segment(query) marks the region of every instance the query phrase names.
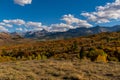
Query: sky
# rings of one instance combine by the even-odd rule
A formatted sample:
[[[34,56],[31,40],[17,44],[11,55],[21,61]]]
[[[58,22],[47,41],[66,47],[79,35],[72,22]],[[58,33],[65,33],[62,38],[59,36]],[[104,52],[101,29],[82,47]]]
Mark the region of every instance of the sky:
[[[33,31],[37,31],[45,29],[46,30],[50,32],[61,32],[66,31],[70,29],[76,29],[74,28],[84,27],[88,28],[93,27],[97,25],[106,26],[120,25],[120,0],[0,0],[0,32],[4,31],[5,32],[16,32]]]

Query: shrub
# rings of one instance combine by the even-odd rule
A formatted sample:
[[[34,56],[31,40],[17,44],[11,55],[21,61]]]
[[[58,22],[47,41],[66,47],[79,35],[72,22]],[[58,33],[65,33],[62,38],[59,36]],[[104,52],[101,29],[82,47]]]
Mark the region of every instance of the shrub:
[[[88,55],[88,58],[92,59],[90,60],[93,61],[97,61],[95,60],[100,61],[106,62],[107,60],[107,54],[101,49],[94,49],[96,50],[91,50]]]
[[[98,49],[97,51],[98,55],[96,59],[97,62],[107,62],[107,55],[102,49]]]
[[[71,52],[73,52],[77,53],[78,51],[78,45],[77,41],[74,41],[71,47]]]
[[[119,59],[115,57],[112,57],[108,56],[108,60],[111,61],[119,61]]]
[[[36,60],[40,60],[41,59],[41,55],[39,53],[36,58],[38,59]]]
[[[97,59],[95,60],[98,62],[107,62],[107,55],[98,55]]]
[[[91,59],[91,61],[94,61],[98,55],[95,50],[91,50],[88,54],[87,57]]]

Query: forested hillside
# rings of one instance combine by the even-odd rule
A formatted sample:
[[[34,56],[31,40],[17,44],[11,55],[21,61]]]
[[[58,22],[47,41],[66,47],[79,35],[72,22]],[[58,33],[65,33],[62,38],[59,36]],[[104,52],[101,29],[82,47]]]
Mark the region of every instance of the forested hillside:
[[[58,59],[77,59],[75,58],[81,59],[85,59],[83,58],[90,59],[92,61],[100,60],[107,61],[120,61],[120,32],[116,32],[110,33],[106,32],[108,33],[102,33],[94,35],[84,37],[74,38],[69,39],[65,40],[47,41],[42,41],[36,40],[37,41],[31,40],[24,42],[24,41],[19,44],[5,45],[0,47],[0,60],[1,62],[5,61],[24,60],[29,60],[38,59],[36,60],[43,59],[47,59],[51,58]]]

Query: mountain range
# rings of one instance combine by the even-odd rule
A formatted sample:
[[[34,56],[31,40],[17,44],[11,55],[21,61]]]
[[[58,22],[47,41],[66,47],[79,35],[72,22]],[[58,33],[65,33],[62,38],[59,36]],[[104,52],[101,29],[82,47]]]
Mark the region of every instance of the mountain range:
[[[65,32],[49,32],[45,30],[39,31],[32,31],[17,33],[19,32],[8,33],[4,32],[0,32],[0,43],[13,42],[19,40],[23,40],[27,38],[29,39],[33,39],[46,40],[53,40],[62,39],[75,38],[73,37],[87,36],[100,33],[105,32],[115,32],[120,31],[120,25],[114,25],[116,26],[109,27],[99,26],[88,28],[83,27],[74,29],[71,29]]]
[[[71,29],[65,32],[49,32],[45,30],[39,31],[29,31],[22,34],[23,37],[27,38],[31,38],[44,39],[46,40],[51,39],[64,39],[76,37],[82,36],[86,36],[99,33],[104,32],[113,32],[120,31],[120,25],[114,25],[116,26],[109,27],[99,26],[88,28],[83,27],[74,29]]]

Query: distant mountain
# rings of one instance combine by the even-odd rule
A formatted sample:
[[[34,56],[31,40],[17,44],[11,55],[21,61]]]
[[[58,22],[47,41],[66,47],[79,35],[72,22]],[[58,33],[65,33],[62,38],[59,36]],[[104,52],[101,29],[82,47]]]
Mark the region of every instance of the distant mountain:
[[[117,26],[109,27],[99,26],[88,28],[83,27],[74,29],[71,29],[65,32],[49,32],[45,30],[39,31],[31,31],[24,33],[24,37],[27,38],[31,38],[46,39],[63,39],[70,38],[74,37],[85,36],[93,34],[95,34],[103,32],[113,32],[120,31],[120,25],[115,25]]]
[[[23,37],[21,33],[13,32],[14,33],[10,33],[12,39],[16,40],[17,39],[23,39]]]
[[[24,38],[37,39],[44,40],[48,40],[55,39],[53,40],[62,39],[66,39],[76,37],[85,36],[99,33],[104,32],[111,32],[120,31],[120,25],[115,25],[117,26],[109,27],[99,26],[88,28],[83,27],[74,29],[71,29],[65,32],[49,32],[43,29],[42,31],[36,31],[20,32],[16,32],[10,33],[4,32],[0,32],[0,45],[6,43],[16,43],[27,39]]]
[[[45,30],[41,30],[43,31],[29,31],[25,33],[24,32],[24,37],[29,38],[38,38],[48,35],[46,34],[50,33]]]
[[[12,34],[5,32],[0,32],[0,46],[5,44],[14,43],[18,40],[23,39],[23,37],[22,37],[18,34],[14,34],[16,33]]]
[[[0,40],[6,41],[10,41],[23,38],[22,36],[21,36],[17,33],[10,33],[4,32],[0,32]]]
[[[0,35],[0,40],[7,40],[12,38],[12,37],[9,33],[3,32],[1,32]]]

